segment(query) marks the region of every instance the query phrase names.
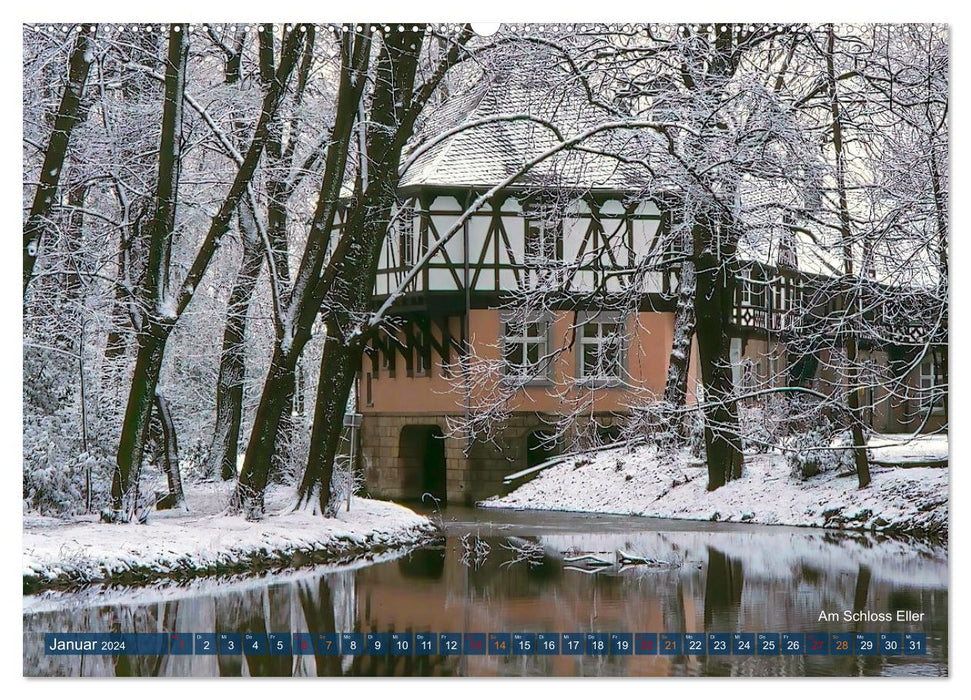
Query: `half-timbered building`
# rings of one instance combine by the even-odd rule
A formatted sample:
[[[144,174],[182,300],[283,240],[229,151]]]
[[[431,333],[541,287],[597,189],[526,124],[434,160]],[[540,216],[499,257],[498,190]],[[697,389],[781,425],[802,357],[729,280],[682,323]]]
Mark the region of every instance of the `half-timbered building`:
[[[394,223],[380,257],[374,293],[376,306],[390,301],[394,323],[373,338],[359,375],[358,402],[362,415],[361,440],[367,490],[375,496],[408,499],[427,493],[452,503],[470,503],[501,491],[503,476],[546,460],[554,452],[549,427],[563,413],[581,413],[576,430],[589,432],[592,439],[608,437],[633,402],[662,396],[674,333],[675,268],[643,263],[656,249],[667,221],[656,203],[639,198],[638,172],[592,148],[553,156],[522,169],[556,143],[547,124],[554,124],[562,136],[581,133],[599,118],[582,96],[537,82],[527,88],[495,80],[445,105],[426,128],[434,137],[405,160]],[[817,270],[805,268],[810,257],[783,243],[772,250],[750,251],[738,286],[732,352],[737,384],[785,375],[786,333]],[[510,382],[517,389],[504,399],[509,412],[501,433],[486,442],[449,430],[450,420],[466,418],[473,407],[489,401],[487,386],[467,380],[471,365],[478,358],[503,367],[495,383]],[[563,305],[547,304],[531,313],[513,313],[508,302],[553,285],[565,292]],[[622,295],[628,284],[639,284],[636,307],[613,307],[602,300]],[[888,415],[876,419],[878,429],[900,428],[900,416]],[[696,359],[690,361],[689,394],[693,394]],[[597,138],[625,138],[612,132]]]
[[[614,160],[589,154],[558,154],[519,174],[521,167],[555,144],[554,136],[543,123],[512,118],[458,132],[407,161],[399,190],[400,206],[380,259],[375,292],[377,305],[398,292],[393,307],[396,331],[381,333],[373,340],[360,375],[359,404],[363,414],[362,443],[369,492],[400,499],[429,493],[452,502],[468,502],[500,491],[503,475],[548,458],[551,415],[582,406],[588,418],[584,429],[607,434],[633,393],[662,393],[673,330],[671,274],[659,269],[638,274],[643,293],[642,308],[630,313],[583,307],[583,295],[620,293],[628,282],[623,273],[639,266],[654,244],[662,216],[654,202],[633,199],[634,175]],[[523,115],[555,124],[562,134],[580,132],[598,116],[577,108],[583,97],[567,95],[555,86],[520,86],[494,81],[447,106],[428,130],[436,134],[503,116]],[[488,443],[449,434],[448,423],[487,399],[460,376],[462,360],[501,360],[506,380],[523,382],[512,398],[511,414],[499,439]],[[547,286],[560,262],[569,279],[557,278],[557,285],[573,300],[563,309],[538,310],[528,318],[512,318],[503,300]],[[412,280],[406,276],[436,244],[438,248]]]
[[[846,368],[842,351],[847,334],[854,333],[860,351],[856,366],[861,418],[875,432],[936,432],[947,428],[947,322],[938,295],[936,266],[912,251],[910,260],[893,259],[893,252],[872,252],[865,261],[859,257],[853,263],[864,274],[847,276],[842,273],[844,248],[837,235],[817,231],[810,234],[785,215],[763,214],[747,221],[753,230],[741,240],[734,312],[730,330],[733,377],[740,396],[771,387],[800,386],[828,395],[845,390]],[[746,193],[750,209],[758,209],[781,194],[765,186],[760,193]]]

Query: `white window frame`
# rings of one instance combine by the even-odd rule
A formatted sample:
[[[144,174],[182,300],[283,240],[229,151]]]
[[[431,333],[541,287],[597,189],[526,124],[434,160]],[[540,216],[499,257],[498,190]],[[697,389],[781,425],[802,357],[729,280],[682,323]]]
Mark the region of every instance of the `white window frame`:
[[[626,315],[615,312],[604,312],[597,314],[578,314],[578,327],[576,375],[578,384],[601,386],[625,385],[628,375],[628,366],[629,333]],[[615,325],[617,329],[616,339],[619,345],[617,358],[616,373],[587,374],[585,359],[585,351],[588,346],[594,345],[600,348],[609,336],[601,334],[604,325]],[[591,338],[585,335],[587,324],[595,324],[599,327],[597,335]],[[598,355],[602,355],[602,350],[598,350]],[[599,361],[597,367],[603,369]]]
[[[522,284],[525,289],[538,289],[562,283],[562,220],[548,221],[541,210],[531,210],[527,207],[523,213],[522,256]],[[538,246],[530,246],[531,236],[535,236]]]
[[[939,363],[935,354],[930,350],[921,361],[918,370],[918,385],[922,409],[929,409],[932,415],[939,415],[944,413],[944,403],[946,399],[946,392],[934,391],[938,387],[943,385],[937,381],[944,378],[939,370]]]
[[[749,267],[740,272],[737,281],[740,291],[739,298],[741,307],[746,308],[764,309],[769,298],[768,294],[772,292],[766,288],[773,286],[771,282],[758,277],[757,268]]]
[[[550,336],[553,322],[545,314],[531,314],[501,313],[500,320],[501,359],[503,364],[503,379],[509,382],[533,384],[548,384],[551,380],[553,364],[550,352],[551,345]],[[507,360],[507,347],[512,344],[521,345],[524,365],[511,365]],[[538,345],[537,362],[535,366],[525,363],[530,345]],[[535,335],[529,333],[529,325],[537,324],[539,328]],[[512,325],[513,333],[506,332]],[[519,326],[519,332],[515,331]]]

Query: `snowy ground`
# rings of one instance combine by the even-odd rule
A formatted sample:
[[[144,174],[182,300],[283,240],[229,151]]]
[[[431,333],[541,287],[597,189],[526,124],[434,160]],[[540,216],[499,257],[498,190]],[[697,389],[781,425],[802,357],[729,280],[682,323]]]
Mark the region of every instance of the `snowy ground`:
[[[48,587],[64,587],[103,581],[137,583],[159,578],[182,578],[328,562],[340,562],[414,545],[433,537],[437,531],[431,521],[397,504],[354,498],[349,513],[342,507],[336,520],[288,510],[292,489],[270,487],[267,496],[267,517],[258,523],[222,514],[232,484],[189,484],[185,490],[190,512],[167,511],[154,513],[147,524],[116,525],[99,523],[96,516],[68,520],[24,514],[23,549],[23,575],[25,591]]]
[[[948,458],[948,444],[946,435],[918,435],[901,440],[900,436],[886,435],[874,435],[868,443],[872,459],[876,462],[882,464],[895,464],[901,466],[909,466],[947,463]]]
[[[947,469],[924,467],[906,468],[873,466],[871,486],[858,490],[855,475],[841,475],[831,472],[804,480],[793,479],[782,455],[747,455],[744,477],[712,492],[706,491],[707,473],[703,465],[683,454],[661,457],[654,446],[616,449],[572,458],[542,471],[537,477],[506,496],[494,498],[479,504],[485,507],[593,512],[700,520],[739,521],[768,524],[856,529],[947,537],[949,479]],[[905,446],[883,447],[878,442],[874,451],[882,461],[914,462],[906,457],[919,453],[924,461],[948,458],[946,436],[921,441],[916,449]]]

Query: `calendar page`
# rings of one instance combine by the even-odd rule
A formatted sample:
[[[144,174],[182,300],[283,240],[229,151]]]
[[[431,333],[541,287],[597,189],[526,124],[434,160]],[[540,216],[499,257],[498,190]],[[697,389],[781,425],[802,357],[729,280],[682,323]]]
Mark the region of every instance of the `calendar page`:
[[[946,677],[949,673],[949,28],[939,23],[652,21],[643,7],[640,22],[399,22],[365,21],[358,22],[25,22],[22,31],[23,412],[22,675],[29,677],[771,677]]]

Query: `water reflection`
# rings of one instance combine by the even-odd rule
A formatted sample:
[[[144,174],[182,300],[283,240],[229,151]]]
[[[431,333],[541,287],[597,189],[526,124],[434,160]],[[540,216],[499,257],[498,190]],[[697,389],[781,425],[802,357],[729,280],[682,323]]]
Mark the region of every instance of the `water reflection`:
[[[47,594],[24,598],[24,671],[25,675],[142,676],[529,675],[947,675],[947,550],[927,543],[898,541],[810,530],[548,514],[455,513],[444,545],[422,549],[398,559],[350,570],[292,572],[281,576],[134,590],[90,590],[74,594]],[[926,631],[929,653],[926,657],[572,657],[178,656],[156,657],[86,657],[44,656],[43,632],[145,631],[193,632],[370,631],[468,631],[636,632],[641,631]],[[924,614],[921,623],[820,623],[819,612],[845,611],[885,612],[910,610]],[[653,562],[648,565],[623,564],[632,557]],[[578,556],[599,564],[578,566]],[[470,542],[476,541],[477,554],[470,558]]]

